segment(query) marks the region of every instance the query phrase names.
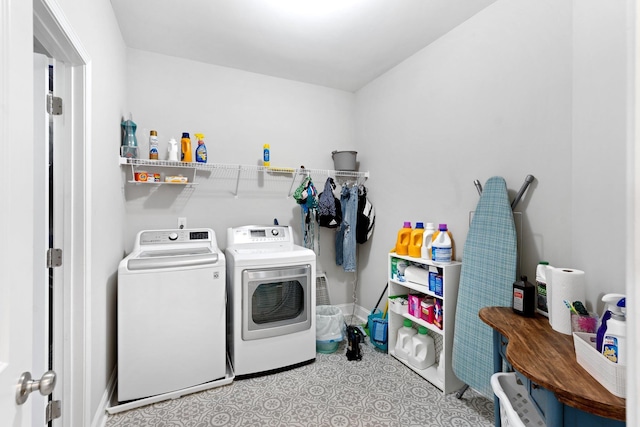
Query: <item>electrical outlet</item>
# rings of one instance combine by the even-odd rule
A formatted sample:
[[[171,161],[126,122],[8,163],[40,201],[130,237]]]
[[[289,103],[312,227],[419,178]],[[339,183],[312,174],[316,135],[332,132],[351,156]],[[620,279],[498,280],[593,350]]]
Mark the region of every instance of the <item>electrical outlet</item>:
[[[178,220],[178,228],[181,229],[186,229],[187,225],[187,222],[186,217],[179,217]]]

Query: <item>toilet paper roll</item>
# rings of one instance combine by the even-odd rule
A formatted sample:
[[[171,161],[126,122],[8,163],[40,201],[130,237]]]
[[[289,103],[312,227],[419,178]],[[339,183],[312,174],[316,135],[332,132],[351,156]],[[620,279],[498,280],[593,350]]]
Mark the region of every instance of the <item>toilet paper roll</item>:
[[[586,293],[585,284],[585,275],[583,271],[569,268],[560,268],[550,267],[547,273],[547,282],[549,321],[553,329],[561,333],[570,335],[572,333],[571,322],[571,313],[563,301],[573,302],[578,300],[584,302]]]

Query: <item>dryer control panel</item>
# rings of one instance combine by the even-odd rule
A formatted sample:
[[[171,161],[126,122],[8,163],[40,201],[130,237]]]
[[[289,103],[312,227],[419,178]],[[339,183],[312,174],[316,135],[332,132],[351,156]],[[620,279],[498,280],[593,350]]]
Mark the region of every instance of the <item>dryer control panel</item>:
[[[212,230],[206,229],[177,229],[173,230],[153,230],[141,232],[138,238],[139,244],[142,245],[164,244],[179,243],[202,242],[204,243],[211,242],[214,238]]]
[[[251,226],[246,226],[230,228],[227,231],[227,245],[229,246],[233,245],[259,243],[281,243],[285,242],[294,243],[290,226]]]

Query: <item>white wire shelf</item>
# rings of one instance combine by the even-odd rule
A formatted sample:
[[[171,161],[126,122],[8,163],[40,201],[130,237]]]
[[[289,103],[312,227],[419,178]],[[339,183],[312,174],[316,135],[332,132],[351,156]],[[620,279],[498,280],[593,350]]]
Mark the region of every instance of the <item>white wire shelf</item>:
[[[139,167],[177,168],[208,172],[213,179],[235,179],[235,190],[234,195],[238,195],[241,180],[256,180],[261,179],[279,182],[289,182],[288,196],[292,195],[296,184],[300,183],[304,177],[311,176],[317,184],[329,177],[333,178],[340,184],[349,183],[362,184],[369,178],[369,172],[347,171],[328,170],[324,169],[292,168],[275,166],[271,167],[253,165],[189,162],[128,158],[120,157],[120,165],[132,166],[132,177],[135,169]],[[192,182],[196,179],[194,174]]]

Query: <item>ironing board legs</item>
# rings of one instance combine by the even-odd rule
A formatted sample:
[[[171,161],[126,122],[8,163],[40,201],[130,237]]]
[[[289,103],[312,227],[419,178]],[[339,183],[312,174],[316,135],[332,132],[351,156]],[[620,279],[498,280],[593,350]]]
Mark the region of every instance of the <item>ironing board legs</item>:
[[[463,395],[468,388],[469,387],[466,383],[456,394],[457,399],[461,399],[463,396]]]

